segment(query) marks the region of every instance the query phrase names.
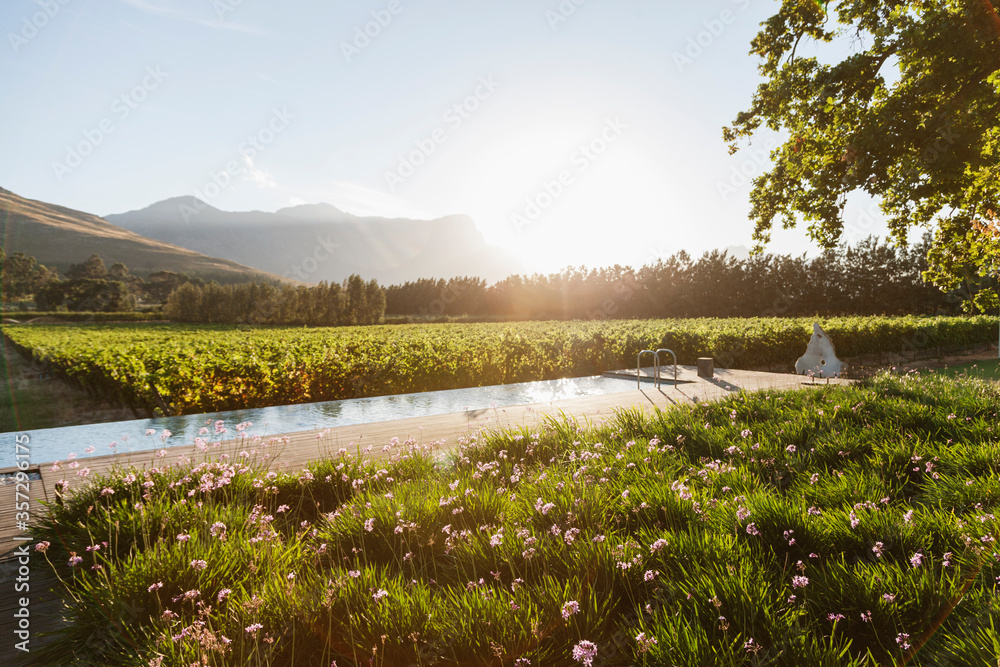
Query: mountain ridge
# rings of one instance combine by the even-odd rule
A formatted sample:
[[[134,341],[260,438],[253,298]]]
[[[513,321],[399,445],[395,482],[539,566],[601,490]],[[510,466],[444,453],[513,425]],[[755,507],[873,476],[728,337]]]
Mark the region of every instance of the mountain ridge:
[[[134,275],[147,275],[159,271],[174,271],[221,282],[280,281],[289,282],[286,278],[159,240],[151,239],[117,226],[99,216],[63,206],[24,197],[0,186],[0,237],[5,252],[9,255],[19,251],[36,258],[39,263],[64,272],[72,265],[81,263],[96,253],[109,265],[119,261],[125,264]]]
[[[427,220],[354,215],[327,203],[300,204],[270,213],[262,211],[223,211],[195,197],[173,197],[134,211],[105,216],[109,222],[146,237],[223,258],[261,270],[306,282],[339,282],[353,274],[388,284],[433,277],[479,276],[491,282],[520,271],[520,263],[509,254],[488,245],[470,216],[458,214]]]

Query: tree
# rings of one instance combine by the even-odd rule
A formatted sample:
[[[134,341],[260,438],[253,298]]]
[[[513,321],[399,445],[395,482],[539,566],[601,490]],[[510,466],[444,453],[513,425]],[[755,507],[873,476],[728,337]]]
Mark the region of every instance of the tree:
[[[0,282],[2,286],[3,301],[8,301],[27,297],[33,295],[46,284],[56,279],[56,274],[43,265],[38,264],[34,257],[30,257],[19,251],[8,257],[0,246]]]
[[[794,227],[800,218],[808,224],[809,236],[828,249],[840,239],[847,193],[861,190],[878,199],[896,240],[903,244],[909,227],[937,225],[926,276],[945,290],[966,279],[957,268],[965,261],[978,262],[981,255],[959,257],[976,225],[982,225],[989,212],[1000,210],[1000,17],[989,0],[845,0],[838,2],[783,0],[779,12],[765,22],[750,51],[761,58],[759,69],[766,79],[757,89],[750,107],[722,132],[733,153],[763,126],[786,135],[783,144],[772,152],[773,168],[754,180],[751,200],[757,250],[767,243],[776,218],[787,228]],[[828,42],[851,37],[854,52],[838,63],[828,64],[798,55],[805,42]],[[998,239],[976,237],[993,254]],[[970,309],[980,309],[985,299],[970,299]]]
[[[203,322],[201,309],[202,293],[200,288],[190,283],[182,283],[168,297],[164,306],[164,314],[172,320],[194,322]]]
[[[149,275],[145,287],[146,294],[153,301],[162,303],[166,302],[171,293],[181,285],[186,283],[182,274],[169,271],[158,271]]]
[[[121,312],[135,310],[135,300],[124,283],[117,281],[102,280],[89,278],[80,278],[61,283],[62,293],[68,310],[73,311],[100,312]]]
[[[63,281],[51,281],[36,292],[35,297],[36,308],[41,311],[55,311],[64,305],[66,296]]]
[[[925,272],[927,278],[944,289],[952,290],[965,297],[963,304],[967,310],[974,312],[985,312],[998,306],[997,284],[1000,277],[1000,224],[992,214],[993,220],[988,223],[976,221],[967,226],[960,220],[944,220],[937,232],[938,243],[932,246],[928,255],[929,270]]]
[[[362,278],[356,274],[352,274],[345,282],[344,291],[346,295],[346,320],[345,324],[352,325],[363,325],[366,321],[368,308],[366,299],[367,293],[366,284]]]
[[[108,278],[108,272],[102,259],[98,255],[94,254],[88,259],[84,263],[71,265],[66,272],[66,277],[70,279],[82,279],[105,280]]]

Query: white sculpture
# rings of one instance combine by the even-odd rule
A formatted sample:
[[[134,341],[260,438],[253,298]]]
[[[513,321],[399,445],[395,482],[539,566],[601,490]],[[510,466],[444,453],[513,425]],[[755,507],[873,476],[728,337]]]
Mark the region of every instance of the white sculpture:
[[[812,336],[808,344],[805,354],[797,360],[795,367],[796,373],[802,375],[810,375],[821,378],[838,377],[846,365],[836,357],[835,348],[829,337],[823,330],[818,323],[814,323]]]

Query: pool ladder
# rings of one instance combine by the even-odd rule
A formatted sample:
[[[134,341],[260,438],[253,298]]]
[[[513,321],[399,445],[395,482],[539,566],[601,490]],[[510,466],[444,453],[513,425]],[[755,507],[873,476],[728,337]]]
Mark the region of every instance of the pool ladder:
[[[676,389],[677,383],[677,361],[676,356],[673,351],[665,348],[660,348],[655,351],[651,350],[642,350],[637,356],[637,388],[641,388],[641,361],[643,356],[647,354],[653,355],[654,359],[654,380],[655,386],[659,389],[661,384],[660,371],[660,353],[665,352],[670,353],[673,358],[674,364],[674,386]]]

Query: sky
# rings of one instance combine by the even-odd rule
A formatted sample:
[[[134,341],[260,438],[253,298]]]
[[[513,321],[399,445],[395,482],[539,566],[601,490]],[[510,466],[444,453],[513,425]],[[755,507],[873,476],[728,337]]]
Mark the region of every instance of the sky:
[[[5,0],[0,6],[0,185],[23,196],[102,215],[139,209],[172,196],[194,195],[223,210],[275,210],[296,204],[326,202],[357,215],[428,218],[451,214],[469,214],[489,243],[513,252],[528,271],[554,272],[566,266],[644,265],[682,249],[697,255],[714,248],[751,245],[750,179],[768,169],[767,154],[780,137],[761,134],[748,148],[730,157],[721,130],[748,105],[760,79],[749,48],[761,22],[779,9],[777,0],[309,0]],[[845,213],[848,241],[886,232],[872,201],[854,198]],[[818,251],[801,228],[775,232],[769,251],[798,254]]]

